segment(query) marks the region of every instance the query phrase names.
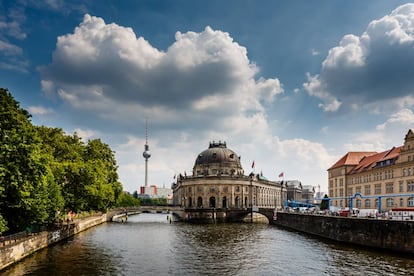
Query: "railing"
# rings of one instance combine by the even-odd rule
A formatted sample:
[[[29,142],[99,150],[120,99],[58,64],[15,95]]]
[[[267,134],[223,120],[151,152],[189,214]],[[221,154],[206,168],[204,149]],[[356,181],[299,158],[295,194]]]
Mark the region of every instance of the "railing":
[[[0,239],[0,247],[2,247],[18,243],[26,239],[31,236],[39,234],[40,232],[45,230],[45,228],[41,226],[40,231],[34,232],[24,231],[20,232],[5,236],[1,236]]]

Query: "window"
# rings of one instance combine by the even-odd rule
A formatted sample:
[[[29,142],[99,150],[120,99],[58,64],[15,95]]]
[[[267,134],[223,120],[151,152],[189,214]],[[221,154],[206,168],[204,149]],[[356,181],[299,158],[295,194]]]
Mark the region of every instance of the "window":
[[[359,208],[361,207],[361,199],[357,199],[356,202],[356,207]]]
[[[403,189],[403,181],[399,181],[399,192],[404,192]]]
[[[386,193],[393,193],[393,183],[386,183]]]
[[[361,193],[361,186],[357,186],[355,190],[355,193],[359,193],[357,192]]]
[[[203,187],[197,187],[197,192],[203,192]]]
[[[400,198],[399,203],[400,201],[400,207],[403,207],[404,202],[403,198]]]
[[[365,199],[365,207],[368,208],[371,206],[371,202],[370,199]]]
[[[364,194],[366,195],[370,195],[371,194],[370,189],[370,185],[366,185],[365,187],[364,185]]]
[[[236,186],[236,192],[240,192],[240,187],[238,186]]]
[[[192,187],[188,187],[188,192],[191,193],[192,191]]]
[[[338,196],[342,196],[340,197],[344,196],[344,191],[341,187],[340,191],[340,195]]]
[[[375,184],[374,188],[375,190],[375,194],[381,194],[381,184]]]
[[[406,169],[404,168],[402,172],[402,176],[406,176]]]
[[[408,200],[408,206],[410,207],[414,207],[414,197],[409,197]]]
[[[414,190],[414,182],[413,180],[409,180],[408,182],[407,180],[407,192],[413,192]]]
[[[227,192],[226,193],[228,192],[228,187],[226,186],[227,187],[223,187],[223,192]]]
[[[393,198],[387,198],[386,203],[387,207],[393,207]]]
[[[379,199],[375,199],[375,207],[377,208],[378,207]]]
[[[353,195],[353,188],[349,188],[348,191],[348,195]]]
[[[210,192],[213,193],[215,192],[215,187],[210,187]]]

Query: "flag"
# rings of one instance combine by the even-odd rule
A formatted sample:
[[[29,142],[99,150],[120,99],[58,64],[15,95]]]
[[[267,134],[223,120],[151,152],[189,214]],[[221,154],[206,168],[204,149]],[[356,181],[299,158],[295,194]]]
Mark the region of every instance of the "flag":
[[[282,171],[279,175],[279,177],[283,177],[284,175],[284,173]]]
[[[255,164],[255,163],[254,159],[251,166],[253,169]]]

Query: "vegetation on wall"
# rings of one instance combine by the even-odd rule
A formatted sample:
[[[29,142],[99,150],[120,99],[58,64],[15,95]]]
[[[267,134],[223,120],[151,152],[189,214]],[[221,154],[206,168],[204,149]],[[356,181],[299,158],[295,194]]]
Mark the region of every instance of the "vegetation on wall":
[[[21,230],[34,224],[49,224],[55,222],[63,214],[70,210],[74,212],[89,211],[104,211],[108,208],[119,206],[120,200],[125,201],[128,196],[122,192],[122,186],[118,179],[117,166],[114,154],[110,147],[99,139],[93,139],[85,143],[76,135],[67,135],[62,129],[43,126],[34,126],[30,120],[31,115],[21,107],[8,90],[0,88],[0,234],[6,231],[13,232]]]

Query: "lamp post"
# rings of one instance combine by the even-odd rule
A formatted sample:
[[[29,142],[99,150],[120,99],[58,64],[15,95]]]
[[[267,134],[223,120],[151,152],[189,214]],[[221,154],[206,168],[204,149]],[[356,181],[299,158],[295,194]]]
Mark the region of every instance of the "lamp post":
[[[251,222],[253,222],[253,178],[254,174],[252,173],[250,177],[250,200],[251,216]]]

